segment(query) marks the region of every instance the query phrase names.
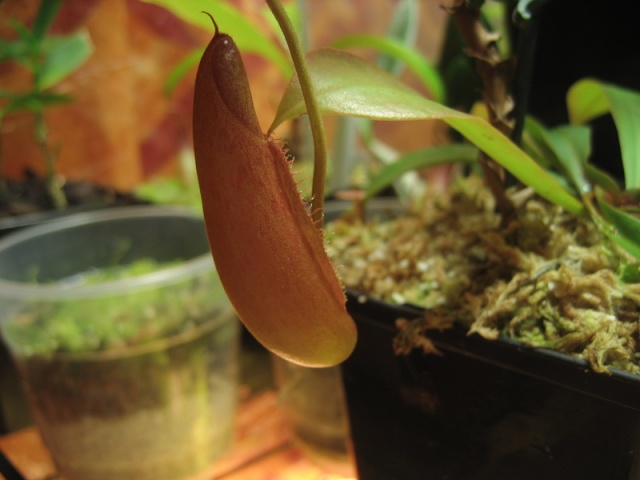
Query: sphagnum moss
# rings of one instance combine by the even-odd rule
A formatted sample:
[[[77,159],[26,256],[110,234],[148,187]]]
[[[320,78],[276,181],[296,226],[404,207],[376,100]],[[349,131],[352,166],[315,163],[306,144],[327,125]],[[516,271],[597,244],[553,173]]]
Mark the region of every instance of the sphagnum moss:
[[[427,308],[427,314],[422,318],[399,322],[404,333],[398,337],[397,348],[402,351],[415,347],[433,348],[423,337],[427,330],[457,323],[488,338],[512,338],[533,346],[553,349],[587,360],[595,371],[605,372],[612,368],[640,374],[640,351],[638,344],[640,317],[640,282],[624,283],[618,274],[634,264],[633,260],[601,236],[594,226],[541,201],[530,200],[518,209],[516,218],[502,226],[490,194],[476,177],[457,181],[448,195],[427,195],[419,208],[390,221],[373,220],[366,222],[339,220],[328,226],[328,250],[347,289],[394,303],[408,303]]]

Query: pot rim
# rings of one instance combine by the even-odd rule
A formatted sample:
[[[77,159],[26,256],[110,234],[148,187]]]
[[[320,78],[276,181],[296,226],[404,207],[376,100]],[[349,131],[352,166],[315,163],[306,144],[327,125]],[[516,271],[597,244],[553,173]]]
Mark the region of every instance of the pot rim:
[[[438,349],[447,354],[462,355],[507,370],[586,394],[633,410],[640,411],[638,400],[640,392],[640,375],[612,368],[607,372],[597,372],[591,369],[587,361],[564,353],[544,348],[531,346],[514,339],[503,338],[487,339],[476,333],[469,335],[468,331],[459,325],[443,330],[429,330],[428,337]],[[347,309],[354,319],[359,329],[374,328],[380,331],[385,331],[391,341],[398,331],[395,322],[397,318],[417,318],[424,314],[424,308],[409,304],[398,305],[383,301],[352,290],[347,290]],[[424,353],[416,349],[406,357],[398,356],[400,362],[411,361],[409,358],[424,357]]]
[[[50,353],[24,355],[16,350],[13,354],[16,360],[42,360],[72,362],[105,362],[152,354],[187,344],[203,336],[223,328],[228,325],[236,325],[236,314],[230,304],[220,306],[213,316],[202,323],[176,333],[160,336],[141,343],[95,350],[69,351],[54,351]]]
[[[76,285],[64,283],[41,284],[18,282],[0,278],[0,296],[17,298],[52,299],[88,298],[111,295],[116,295],[136,290],[166,286],[196,275],[216,270],[210,251],[207,252],[187,260],[181,261],[179,265],[167,267],[154,272],[133,277],[87,285]],[[113,208],[72,214],[44,224],[28,227],[8,235],[0,239],[0,253],[22,242],[63,230],[121,219],[173,217],[188,218],[205,221],[197,212],[183,207],[152,205],[139,205]]]

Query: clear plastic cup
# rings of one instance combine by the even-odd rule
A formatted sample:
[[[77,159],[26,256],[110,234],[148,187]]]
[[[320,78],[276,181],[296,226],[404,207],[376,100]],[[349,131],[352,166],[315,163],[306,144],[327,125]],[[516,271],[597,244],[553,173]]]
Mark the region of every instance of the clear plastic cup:
[[[142,206],[79,214],[13,234],[0,240],[0,330],[20,374],[36,422],[62,476],[67,480],[175,480],[191,477],[208,469],[230,444],[237,400],[239,325],[220,284],[209,251],[203,220],[191,211],[162,207]],[[95,273],[120,265],[130,265],[122,271],[95,280]]]
[[[274,355],[272,359],[275,379],[278,390],[279,402],[285,413],[295,441],[309,459],[325,469],[337,475],[355,477],[355,470],[350,452],[350,436],[348,422],[348,416],[342,382],[340,366],[324,368],[311,368],[297,365]]]

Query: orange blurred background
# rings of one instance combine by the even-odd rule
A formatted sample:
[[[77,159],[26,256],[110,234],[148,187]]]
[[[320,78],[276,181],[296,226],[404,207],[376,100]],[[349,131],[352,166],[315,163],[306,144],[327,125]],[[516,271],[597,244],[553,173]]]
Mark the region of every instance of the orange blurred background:
[[[195,69],[190,72],[169,96],[163,91],[168,75],[183,58],[194,49],[206,45],[212,34],[184,23],[162,8],[137,0],[63,0],[61,8],[50,33],[67,33],[83,27],[87,29],[96,50],[83,66],[54,88],[55,92],[71,94],[72,103],[47,108],[45,116],[49,129],[50,146],[57,155],[59,174],[68,179],[89,181],[123,190],[128,190],[151,178],[176,174],[179,153],[191,145],[191,107]],[[312,45],[322,46],[347,33],[363,32],[384,34],[391,16],[395,0],[309,0],[309,22]],[[2,124],[2,153],[4,173],[9,178],[20,178],[27,169],[43,174],[44,163],[34,137],[32,116],[26,112],[9,116]],[[255,56],[243,54],[249,75],[257,111],[264,129],[270,123],[286,83],[275,67]],[[444,13],[436,1],[421,2],[423,16],[419,44],[427,57],[435,58],[442,33]],[[16,18],[30,26],[39,3],[33,0],[6,0],[0,3],[0,38],[9,41],[16,32],[9,25],[9,19]],[[406,151],[435,141],[423,124],[420,128],[423,134],[417,136],[408,124],[387,125],[388,135]],[[28,74],[18,65],[3,62],[0,66],[0,90],[22,91],[29,82]],[[264,6],[263,0],[236,0],[232,2],[255,20],[257,27],[268,31],[262,14]]]

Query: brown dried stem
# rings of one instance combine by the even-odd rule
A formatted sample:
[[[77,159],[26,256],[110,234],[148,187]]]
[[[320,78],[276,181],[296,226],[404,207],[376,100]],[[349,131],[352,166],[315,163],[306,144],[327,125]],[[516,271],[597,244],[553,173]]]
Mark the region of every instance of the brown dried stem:
[[[513,122],[510,118],[514,103],[509,90],[513,69],[513,60],[504,60],[501,56],[497,46],[498,34],[488,31],[482,23],[479,9],[470,7],[464,0],[456,0],[455,4],[450,10],[454,17],[458,28],[468,47],[467,54],[475,59],[476,69],[483,83],[483,97],[488,111],[490,123],[506,135],[513,129]],[[512,217],[514,212],[514,207],[506,195],[504,188],[504,170],[492,159],[488,155],[481,153],[480,159],[486,181],[495,199],[505,222]]]

